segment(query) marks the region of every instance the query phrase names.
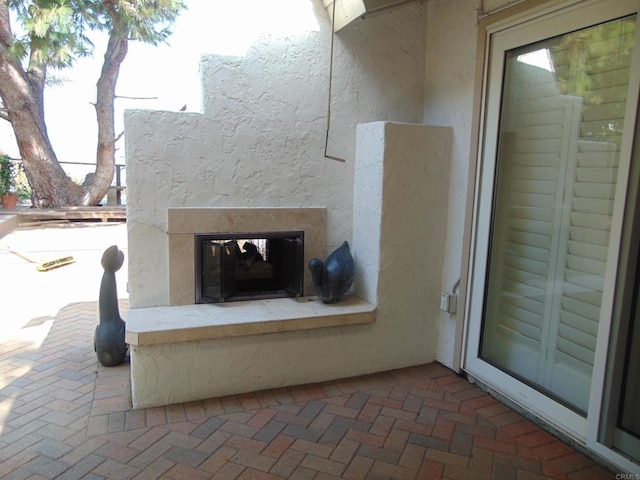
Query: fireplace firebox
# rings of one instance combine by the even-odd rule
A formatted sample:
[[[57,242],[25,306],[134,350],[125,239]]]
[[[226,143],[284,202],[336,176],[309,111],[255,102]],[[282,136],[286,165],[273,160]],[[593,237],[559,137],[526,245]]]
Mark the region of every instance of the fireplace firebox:
[[[195,261],[196,283],[195,287],[196,303],[216,303],[256,299],[303,296],[304,260],[304,231],[284,232],[232,233],[210,234],[195,234]]]

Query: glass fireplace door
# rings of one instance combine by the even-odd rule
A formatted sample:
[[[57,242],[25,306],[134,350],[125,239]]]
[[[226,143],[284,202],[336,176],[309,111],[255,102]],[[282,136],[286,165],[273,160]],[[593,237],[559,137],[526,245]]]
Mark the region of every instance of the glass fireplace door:
[[[200,244],[200,265],[199,278],[196,285],[200,287],[201,291],[198,296],[202,298],[215,299],[218,301],[224,301],[231,297],[236,291],[236,283],[235,268],[237,249],[237,243],[232,240],[203,240]]]
[[[215,234],[196,234],[194,240],[196,247],[195,269],[196,273],[195,303],[223,303],[221,302],[303,296],[304,282],[304,232],[300,231],[284,232],[233,233]]]

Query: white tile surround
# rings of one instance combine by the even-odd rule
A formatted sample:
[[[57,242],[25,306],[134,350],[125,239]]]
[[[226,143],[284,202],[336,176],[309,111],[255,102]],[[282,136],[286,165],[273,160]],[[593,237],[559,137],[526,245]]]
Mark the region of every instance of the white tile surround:
[[[132,310],[128,316],[126,341],[131,345],[142,346],[158,345],[242,336],[285,332],[348,325],[370,323],[375,320],[376,307],[354,295],[348,295],[338,304],[325,305],[315,297],[286,298],[254,300],[216,304],[187,305],[178,307],[152,307]]]
[[[304,231],[304,281],[305,295],[312,295],[310,271],[305,267],[313,257],[326,258],[326,209],[322,208],[167,208],[167,226],[169,265],[169,305],[187,305],[195,303],[195,287],[194,234],[199,233],[209,234]]]

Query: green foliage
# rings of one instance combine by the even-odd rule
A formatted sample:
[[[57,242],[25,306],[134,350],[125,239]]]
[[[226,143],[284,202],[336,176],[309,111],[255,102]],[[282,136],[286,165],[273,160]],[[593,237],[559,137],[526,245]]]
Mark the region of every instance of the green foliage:
[[[154,45],[165,41],[171,33],[171,27],[176,18],[185,7],[184,0],[0,0],[0,63],[4,66],[0,71],[0,119],[11,121],[17,137],[29,139],[22,144],[37,143],[37,148],[19,149],[33,189],[34,205],[58,206],[93,203],[108,186],[113,170],[116,137],[114,131],[114,109],[115,89],[121,64],[125,60],[129,40],[138,40]],[[59,166],[45,127],[44,85],[62,78],[51,76],[54,70],[73,66],[76,59],[93,53],[94,46],[88,36],[90,31],[105,31],[109,38],[96,91],[96,113],[101,146],[97,151],[95,181],[87,182],[81,187],[70,181]],[[12,112],[24,111],[32,122],[14,122]],[[47,162],[38,162],[38,155],[46,157]]]
[[[15,193],[15,169],[12,160],[6,155],[2,154],[0,157],[0,194]]]
[[[624,19],[616,20],[562,36],[561,41],[553,48],[552,53],[560,90],[564,94],[583,97],[589,105],[598,105],[605,101],[599,90],[599,80],[603,73],[617,70],[619,76],[629,77],[629,68],[635,40],[635,16]]]
[[[11,51],[14,56],[22,60],[29,58],[28,69],[45,65],[57,68],[64,68],[72,66],[75,59],[90,54],[93,46],[85,34],[88,24],[74,10],[78,2],[67,0],[37,0],[33,1],[15,0],[9,0],[8,5],[16,14],[20,27],[14,36],[14,42],[11,47]]]
[[[171,34],[171,27],[177,16],[185,7],[183,0],[120,0],[115,2],[119,16],[127,26],[130,39],[137,40],[156,45],[165,41]],[[114,16],[109,14],[108,9],[106,14],[100,10],[105,2],[88,2],[97,5],[96,16],[99,20],[97,25],[105,25],[107,29],[112,29]]]
[[[581,135],[619,143],[622,135],[622,126],[626,104],[623,90],[629,78],[635,37],[636,22],[634,16],[605,23],[559,37],[551,51],[558,86],[561,93],[582,98],[583,102],[582,108],[584,117],[591,119],[581,124]],[[615,75],[617,83],[611,84],[611,74]],[[607,117],[607,122],[598,120]],[[606,111],[606,117],[601,113]]]
[[[30,64],[24,66],[29,69],[45,66],[60,68],[71,67],[76,59],[93,53],[93,45],[86,34],[92,30],[111,32],[116,29],[129,39],[138,40],[155,45],[166,40],[171,33],[171,27],[176,18],[185,7],[183,0],[8,0],[8,6],[15,12],[20,28],[14,32],[14,41],[11,47],[11,55]]]
[[[31,198],[32,194],[32,190],[27,179],[22,161],[11,159],[7,154],[0,154],[0,194],[12,193],[16,193],[20,200],[27,200]]]
[[[25,172],[24,165],[22,162],[19,162],[17,170],[13,173],[15,173],[15,193],[17,193],[20,201],[30,200],[32,196],[32,190],[30,186]]]

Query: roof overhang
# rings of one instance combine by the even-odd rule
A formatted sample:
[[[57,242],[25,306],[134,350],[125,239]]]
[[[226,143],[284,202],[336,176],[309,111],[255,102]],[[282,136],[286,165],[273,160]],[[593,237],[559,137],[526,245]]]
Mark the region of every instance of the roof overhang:
[[[334,31],[338,31],[358,19],[374,13],[378,13],[410,3],[423,0],[335,0],[335,12]],[[334,8],[334,0],[323,0],[323,3],[329,14],[330,18],[333,16]]]

